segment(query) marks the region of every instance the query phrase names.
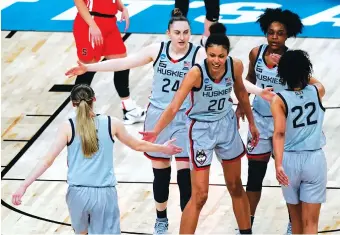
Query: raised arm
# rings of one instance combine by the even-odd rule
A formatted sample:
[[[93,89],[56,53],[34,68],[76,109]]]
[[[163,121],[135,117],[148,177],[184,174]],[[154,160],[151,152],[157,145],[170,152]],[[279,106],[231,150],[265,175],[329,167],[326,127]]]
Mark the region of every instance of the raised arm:
[[[255,85],[256,83],[256,79],[255,68],[254,70],[257,55],[259,51],[259,47],[256,47],[251,50],[249,54],[249,63],[248,72],[245,80],[244,81],[244,85],[248,93],[254,94],[261,97],[267,101],[271,101],[275,95],[274,91],[273,93],[273,88],[269,87],[263,89]]]
[[[132,149],[142,152],[160,152],[171,155],[179,153],[183,150],[182,149],[178,147],[171,144],[174,140],[167,141],[164,145],[155,144],[142,140],[136,138],[129,134],[126,129],[123,123],[119,120],[115,118],[111,118],[112,122],[111,129],[112,136],[117,136],[118,140]]]
[[[15,205],[20,205],[21,203],[21,199],[25,192],[28,187],[48,169],[53,163],[56,157],[57,157],[67,144],[68,140],[68,133],[71,133],[71,127],[69,123],[64,123],[59,129],[55,140],[52,144],[49,150],[46,155],[42,158],[31,172],[23,182],[21,185],[13,195],[12,198],[12,203]]]
[[[153,44],[145,47],[136,53],[126,56],[128,57],[122,58],[112,59],[105,61],[96,63],[88,64],[83,64],[78,61],[78,66],[70,69],[64,74],[67,76],[81,75],[88,71],[99,71],[103,72],[114,71],[120,71],[137,67],[147,64],[155,60],[159,52],[160,44]]]
[[[242,62],[238,59],[234,58],[233,62],[234,70],[234,75],[235,79],[234,86],[235,94],[238,100],[244,111],[248,121],[251,134],[252,134],[252,143],[255,147],[257,145],[259,138],[259,134],[257,129],[255,125],[254,119],[249,100],[248,94],[244,86],[242,76],[243,70],[243,66]]]
[[[272,102],[271,106],[271,110],[273,117],[274,122],[273,145],[273,150],[275,158],[275,162],[276,174],[277,180],[283,185],[289,185],[288,178],[285,174],[282,166],[282,162],[284,149],[285,135],[286,125],[285,106],[282,100],[279,96],[275,96]]]

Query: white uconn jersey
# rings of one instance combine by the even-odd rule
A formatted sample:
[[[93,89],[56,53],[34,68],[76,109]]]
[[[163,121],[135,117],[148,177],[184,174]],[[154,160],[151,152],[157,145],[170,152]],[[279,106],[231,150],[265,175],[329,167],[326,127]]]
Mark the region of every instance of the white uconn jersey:
[[[302,90],[298,91],[286,90],[279,93],[278,94],[283,101],[286,107],[286,129],[284,151],[308,151],[321,149],[325,143],[325,137],[322,131],[322,127],[323,123],[325,110],[319,98],[317,88],[313,85],[308,85]]]
[[[287,88],[287,87],[282,81],[279,77],[277,71],[277,66],[270,68],[266,65],[265,60],[265,54],[268,48],[268,45],[264,44],[259,47],[259,52],[256,59],[254,68],[256,76],[256,86],[263,88],[269,87],[273,87],[273,91],[277,93],[278,92],[283,90]],[[270,103],[256,95],[253,101],[253,106],[254,110],[260,114],[265,117],[271,117],[272,115],[270,109]]]
[[[162,42],[160,50],[157,58],[153,65],[154,69],[154,77],[152,87],[152,91],[150,99],[150,103],[159,108],[164,109],[170,104],[176,92],[180,86],[183,79],[186,74],[191,68],[195,62],[196,54],[200,47],[196,46],[189,42],[189,49],[185,56],[178,60],[172,60],[169,55],[169,46],[171,42],[169,41],[167,42]],[[182,110],[188,107],[189,103],[189,98],[187,98],[181,107]]]
[[[187,113],[188,117],[195,120],[200,121],[210,122],[219,120],[227,115],[227,114],[232,108],[232,102],[230,102],[230,94],[231,94],[234,82],[233,67],[233,62],[232,58],[228,56],[226,63],[226,71],[219,83],[215,83],[209,74],[206,60],[197,65],[201,72],[201,76],[202,80],[200,89],[194,88],[191,92],[191,106]]]

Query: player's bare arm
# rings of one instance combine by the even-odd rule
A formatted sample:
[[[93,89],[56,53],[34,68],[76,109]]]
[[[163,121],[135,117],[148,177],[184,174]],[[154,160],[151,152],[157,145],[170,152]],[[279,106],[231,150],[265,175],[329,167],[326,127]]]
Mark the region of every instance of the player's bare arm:
[[[238,59],[234,58],[233,60],[234,72],[235,81],[234,86],[235,94],[240,104],[243,108],[246,116],[249,123],[249,127],[252,134],[253,144],[255,147],[258,142],[259,138],[259,134],[257,128],[256,128],[254,119],[249,100],[248,94],[243,83],[242,75],[243,71],[243,66],[242,62]]]
[[[182,105],[184,101],[194,87],[199,88],[201,84],[201,73],[198,67],[194,66],[186,75],[182,83],[169,106],[167,107],[161,116],[154,128],[154,133],[158,134],[171,122]]]
[[[279,96],[275,96],[272,102],[271,106],[271,110],[273,117],[274,122],[273,145],[273,150],[275,158],[275,166],[277,173],[277,178],[280,183],[284,185],[288,185],[288,179],[283,170],[282,163],[284,148],[285,137],[286,123],[286,119],[285,112],[286,114],[285,106],[282,100]]]

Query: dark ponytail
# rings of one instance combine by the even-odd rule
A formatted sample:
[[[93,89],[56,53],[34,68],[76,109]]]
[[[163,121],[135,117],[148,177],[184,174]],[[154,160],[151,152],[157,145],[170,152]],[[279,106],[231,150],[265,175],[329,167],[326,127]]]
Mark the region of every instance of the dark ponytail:
[[[207,50],[209,46],[210,47],[214,45],[220,45],[228,51],[229,54],[230,47],[230,43],[229,39],[226,35],[226,31],[227,31],[226,27],[221,23],[215,23],[211,25],[209,29],[210,33],[210,35],[207,40],[205,44],[206,51]]]

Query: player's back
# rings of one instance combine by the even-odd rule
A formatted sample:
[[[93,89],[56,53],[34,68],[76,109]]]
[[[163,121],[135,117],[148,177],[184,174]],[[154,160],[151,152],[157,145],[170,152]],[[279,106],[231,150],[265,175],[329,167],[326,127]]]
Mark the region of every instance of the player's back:
[[[322,131],[325,110],[320,100],[317,88],[313,85],[307,85],[304,89],[297,91],[289,90],[285,90],[279,93],[278,94],[283,101],[286,107],[286,129],[284,151],[309,151],[321,149],[325,143],[325,137]]]
[[[95,118],[95,122],[99,147],[98,151],[90,157],[85,157],[82,150],[81,143],[81,138],[77,133],[76,117],[71,119],[72,131],[72,137],[67,149],[68,153],[67,161],[69,169],[68,170],[67,183],[71,186],[105,187],[114,186],[117,184],[113,167],[113,147],[114,141],[111,132],[111,118],[105,115],[97,115]]]

